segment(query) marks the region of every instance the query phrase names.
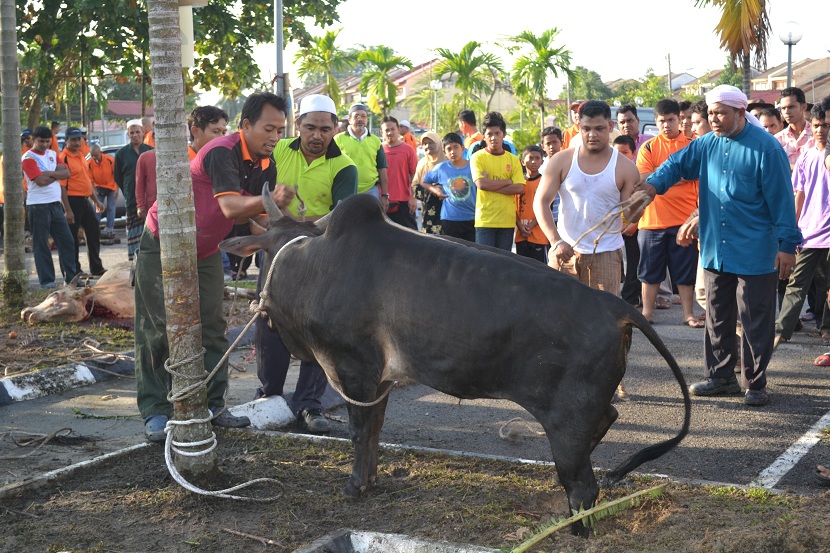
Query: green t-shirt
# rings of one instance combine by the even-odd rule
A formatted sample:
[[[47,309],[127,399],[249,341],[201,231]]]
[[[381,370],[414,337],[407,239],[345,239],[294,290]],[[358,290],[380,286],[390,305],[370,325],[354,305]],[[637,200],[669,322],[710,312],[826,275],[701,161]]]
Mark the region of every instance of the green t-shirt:
[[[352,159],[357,168],[358,176],[358,193],[362,193],[379,184],[379,169],[386,169],[388,165],[381,141],[378,137],[369,133],[363,140],[356,139],[347,131],[334,136],[334,141],[343,153]]]
[[[296,186],[306,208],[305,216],[310,217],[322,216],[330,212],[339,201],[357,192],[358,172],[354,163],[348,156],[343,154],[333,139],[324,156],[315,159],[309,164],[301,151],[299,138],[281,139],[274,151],[274,157],[277,170],[277,182],[291,186]],[[299,198],[295,198],[287,208],[292,215],[298,216]]]

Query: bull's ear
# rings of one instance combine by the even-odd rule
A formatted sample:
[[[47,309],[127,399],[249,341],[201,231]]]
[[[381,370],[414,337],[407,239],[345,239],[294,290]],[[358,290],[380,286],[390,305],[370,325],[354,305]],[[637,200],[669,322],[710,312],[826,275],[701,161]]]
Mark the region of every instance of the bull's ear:
[[[67,286],[71,289],[76,289],[78,283],[83,273],[79,272],[72,280]]]
[[[266,233],[260,235],[256,235],[236,237],[224,240],[219,244],[219,248],[224,251],[234,254],[241,257],[246,257],[260,250],[266,249],[267,246],[273,243],[273,235]]]

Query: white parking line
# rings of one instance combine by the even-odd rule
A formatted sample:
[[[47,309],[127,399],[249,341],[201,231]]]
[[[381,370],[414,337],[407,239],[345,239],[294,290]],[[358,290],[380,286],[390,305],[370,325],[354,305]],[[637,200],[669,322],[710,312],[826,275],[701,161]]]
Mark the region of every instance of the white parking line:
[[[756,480],[752,481],[753,486],[768,488],[774,488],[777,484],[810,450],[821,438],[821,431],[830,427],[830,411],[821,418],[800,438],[791,446],[768,467],[761,472]]]

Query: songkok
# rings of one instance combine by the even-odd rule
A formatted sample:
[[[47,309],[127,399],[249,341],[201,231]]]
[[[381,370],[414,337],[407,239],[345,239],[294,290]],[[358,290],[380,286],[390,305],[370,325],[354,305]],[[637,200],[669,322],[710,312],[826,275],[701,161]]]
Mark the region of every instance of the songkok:
[[[133,119],[128,121],[126,127],[128,128],[134,126],[138,126],[143,128],[143,124],[141,120],[142,119]]]
[[[306,96],[301,99],[299,113],[300,116],[313,112],[324,112],[338,115],[334,101],[328,96],[319,94],[312,94]]]

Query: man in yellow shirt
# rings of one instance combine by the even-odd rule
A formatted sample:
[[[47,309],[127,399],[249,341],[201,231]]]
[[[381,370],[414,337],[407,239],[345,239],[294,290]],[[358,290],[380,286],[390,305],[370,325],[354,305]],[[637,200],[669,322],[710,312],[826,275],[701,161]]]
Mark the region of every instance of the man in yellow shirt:
[[[488,146],[474,153],[470,160],[473,180],[478,190],[475,215],[476,243],[499,248],[508,251],[512,249],[515,226],[515,195],[524,191],[525,181],[520,159],[504,149],[504,140],[506,125],[501,114],[497,112],[489,112],[482,121],[485,128],[484,138]]]

